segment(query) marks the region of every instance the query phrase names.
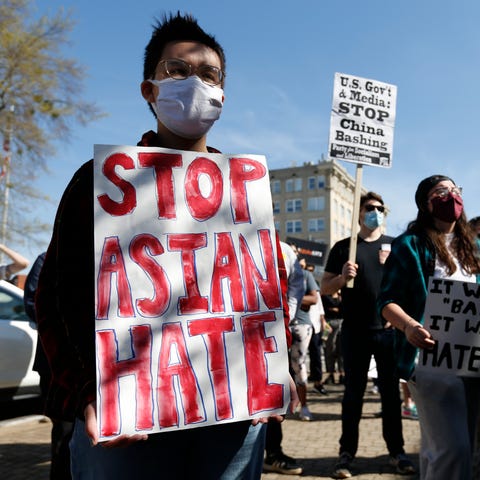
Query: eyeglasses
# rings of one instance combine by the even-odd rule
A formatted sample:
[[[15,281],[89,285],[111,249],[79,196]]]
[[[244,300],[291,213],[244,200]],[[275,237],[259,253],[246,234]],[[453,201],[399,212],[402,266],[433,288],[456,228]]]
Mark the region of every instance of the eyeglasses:
[[[455,194],[453,195],[461,196],[463,191],[462,187],[452,186],[454,187],[442,187],[438,188],[432,192],[429,196],[429,200],[433,198],[444,198],[450,193]]]
[[[205,64],[195,67],[179,59],[167,59],[159,62],[159,64],[164,74],[169,77],[176,80],[184,80],[195,73],[205,84],[213,86],[221,84],[225,77],[225,72],[214,66]]]
[[[367,212],[370,212],[376,209],[377,210],[382,213],[384,213],[385,209],[385,207],[381,205],[376,205],[368,204],[364,206],[364,207]]]

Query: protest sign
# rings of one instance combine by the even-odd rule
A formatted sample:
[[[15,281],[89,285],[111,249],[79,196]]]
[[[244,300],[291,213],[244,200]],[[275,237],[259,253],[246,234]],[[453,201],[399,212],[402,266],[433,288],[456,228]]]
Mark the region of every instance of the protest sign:
[[[162,432],[236,421],[285,412],[289,401],[288,359],[268,173],[265,157],[252,155],[227,155],[179,151],[157,148],[96,145],[94,159],[96,306],[97,414],[101,440],[122,434]]]
[[[392,158],[394,125],[396,112],[396,100],[397,90],[396,86],[382,82],[344,74],[335,73],[329,143],[329,158],[363,164],[384,167],[390,167]]]
[[[424,326],[431,334],[436,343],[432,350],[420,350],[417,368],[425,371],[476,377],[480,376],[480,284],[434,278],[430,277],[424,317]]]
[[[355,188],[349,254],[349,261],[355,263],[358,232],[357,233],[362,179],[362,168],[363,164],[390,168],[393,149],[393,134],[396,111],[396,99],[397,91],[396,86],[373,80],[340,73],[335,73],[329,141],[329,159],[343,160],[357,164],[355,181]],[[347,288],[353,288],[354,279],[349,279],[346,284]]]

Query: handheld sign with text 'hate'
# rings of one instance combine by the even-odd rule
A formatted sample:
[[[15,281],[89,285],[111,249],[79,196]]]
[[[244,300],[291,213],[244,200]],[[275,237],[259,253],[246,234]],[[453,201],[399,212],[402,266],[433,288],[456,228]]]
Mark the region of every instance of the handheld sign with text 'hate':
[[[445,374],[480,377],[480,284],[436,278],[430,278],[424,316],[424,326],[430,333],[435,341],[434,349],[420,351],[416,369]]]
[[[164,432],[285,413],[290,399],[287,349],[268,174],[265,157],[253,155],[227,155],[179,151],[157,148],[96,145],[94,159],[95,246],[97,393],[97,414],[100,437],[103,441],[122,434]]]

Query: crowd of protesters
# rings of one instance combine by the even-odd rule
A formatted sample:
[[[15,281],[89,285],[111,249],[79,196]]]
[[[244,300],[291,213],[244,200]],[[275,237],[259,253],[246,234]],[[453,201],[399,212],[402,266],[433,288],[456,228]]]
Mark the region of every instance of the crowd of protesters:
[[[285,318],[290,360],[292,412],[307,423],[314,419],[308,407],[309,380],[319,393],[328,396],[328,386],[334,382],[344,385],[338,458],[331,474],[335,478],[353,477],[363,404],[372,357],[375,363],[381,406],[382,431],[390,461],[399,474],[415,474],[414,461],[405,453],[402,429],[402,408],[418,419],[421,431],[420,476],[421,480],[470,479],[480,396],[480,378],[430,374],[416,370],[418,349],[433,349],[436,340],[423,323],[429,277],[475,283],[480,272],[478,216],[468,224],[460,189],[449,176],[433,175],[419,183],[415,196],[418,213],[403,235],[393,238],[385,234],[386,206],[380,194],[371,191],[361,197],[355,260],[350,259],[351,238],[341,240],[331,247],[323,273],[315,279],[310,267],[293,253],[294,247],[283,246],[278,261],[291,285],[296,271],[300,294],[289,292],[287,282],[281,286],[290,308]],[[51,478],[98,479],[155,478],[159,471],[168,479],[253,480],[261,477],[262,469],[285,474],[302,474],[302,465],[282,452],[281,416],[188,429],[155,435],[124,435],[100,444],[98,440],[96,405],[94,322],[93,170],[91,160],[79,169],[65,191],[59,207],[51,241],[35,279],[35,316],[50,370],[45,393],[47,414],[59,425],[67,425],[67,432],[59,436],[59,445],[69,441],[69,450],[62,459],[69,473],[53,474]],[[145,51],[144,76],[140,91],[154,116],[156,131],[145,132],[137,145],[209,153],[219,152],[207,144],[207,133],[222,112],[226,64],[224,51],[215,38],[202,30],[193,16],[178,14],[166,16],[156,24]],[[0,275],[5,278],[26,267],[28,262],[2,244],[0,250],[14,262],[0,266]]]

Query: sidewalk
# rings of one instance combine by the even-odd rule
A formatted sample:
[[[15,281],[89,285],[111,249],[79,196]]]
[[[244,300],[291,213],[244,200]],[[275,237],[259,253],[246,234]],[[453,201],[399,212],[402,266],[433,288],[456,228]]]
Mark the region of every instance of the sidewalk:
[[[340,423],[341,399],[343,387],[339,385],[328,385],[329,396],[322,396],[311,388],[309,390],[309,407],[314,415],[314,422],[303,422],[291,416],[283,424],[283,448],[285,453],[296,458],[304,467],[304,474],[300,476],[287,476],[274,473],[262,474],[262,480],[311,479],[329,479],[338,454],[338,440],[340,436]],[[15,420],[0,422],[0,479],[19,480],[48,480],[50,448],[49,444],[51,424],[44,417],[31,416]],[[396,475],[393,468],[388,463],[388,457],[381,431],[381,419],[375,416],[380,410],[379,396],[371,393],[369,383],[365,398],[364,411],[360,429],[360,447],[354,464],[357,480],[388,480],[399,479],[410,480],[417,477]],[[403,420],[405,449],[416,465],[419,446],[419,431],[418,422],[414,420]]]
[[[341,403],[343,387],[339,385],[327,385],[328,396],[321,395],[311,388],[308,392],[308,406],[314,417],[313,422],[303,422],[294,417],[287,418],[283,425],[283,439],[282,446],[284,453],[295,458],[305,468],[301,476],[266,473],[262,474],[262,480],[311,479],[330,479],[335,464],[338,457],[338,443],[341,433]],[[370,392],[372,385],[369,381],[364,400],[363,416],[360,425],[360,436],[358,453],[352,466],[355,474],[355,479],[362,480],[391,480],[395,479],[414,480],[418,475],[406,476],[396,474],[394,469],[388,462],[388,453],[382,436],[381,425],[381,420],[377,415],[380,411],[380,396]],[[418,467],[418,454],[420,443],[420,434],[418,421],[409,419],[403,419],[403,432],[405,443],[405,451],[410,456],[416,467]]]
[[[12,480],[48,480],[49,476],[50,460],[50,439],[51,423],[46,417],[33,416],[23,417],[13,420],[0,422],[0,478]]]

